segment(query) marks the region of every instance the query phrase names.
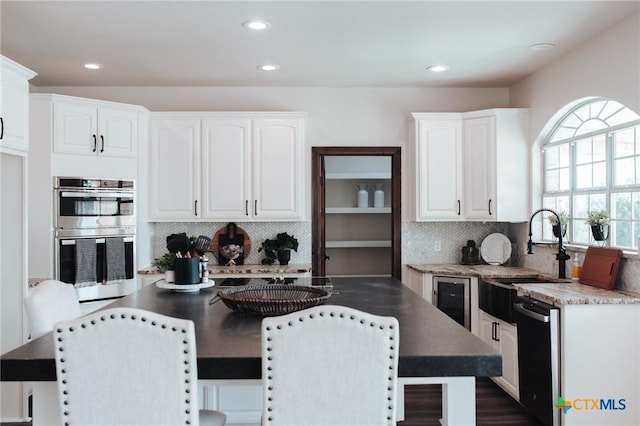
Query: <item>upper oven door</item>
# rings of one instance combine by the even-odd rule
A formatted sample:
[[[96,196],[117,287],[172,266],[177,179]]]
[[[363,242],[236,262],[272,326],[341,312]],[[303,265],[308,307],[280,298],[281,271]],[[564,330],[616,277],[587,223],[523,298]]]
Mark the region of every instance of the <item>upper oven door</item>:
[[[130,226],[135,226],[135,192],[130,190],[64,189],[55,189],[56,203],[56,228],[82,228]]]

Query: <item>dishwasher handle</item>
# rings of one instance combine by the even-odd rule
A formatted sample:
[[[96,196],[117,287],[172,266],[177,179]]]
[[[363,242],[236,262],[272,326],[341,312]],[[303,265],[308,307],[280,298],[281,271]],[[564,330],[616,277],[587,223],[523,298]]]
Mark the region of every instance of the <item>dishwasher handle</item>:
[[[530,310],[525,308],[523,303],[514,303],[513,306],[514,310],[524,315],[537,321],[546,323],[550,322],[550,316],[534,312]]]

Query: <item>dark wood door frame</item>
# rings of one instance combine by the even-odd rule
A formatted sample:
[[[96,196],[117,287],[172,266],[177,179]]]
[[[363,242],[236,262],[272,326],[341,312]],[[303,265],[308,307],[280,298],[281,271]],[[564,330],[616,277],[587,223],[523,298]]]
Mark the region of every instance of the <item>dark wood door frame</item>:
[[[391,186],[391,205],[392,209],[391,218],[391,234],[392,246],[391,273],[394,278],[401,279],[401,147],[312,147],[312,194],[313,199],[312,224],[312,267],[313,275],[324,276],[326,272],[325,265],[325,229],[326,225],[325,216],[325,183],[324,156],[390,156],[392,165],[391,172],[392,181]]]

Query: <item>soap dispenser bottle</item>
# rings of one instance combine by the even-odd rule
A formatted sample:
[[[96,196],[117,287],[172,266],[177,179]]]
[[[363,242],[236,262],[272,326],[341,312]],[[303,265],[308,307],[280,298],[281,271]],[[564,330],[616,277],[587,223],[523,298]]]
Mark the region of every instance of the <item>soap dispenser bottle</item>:
[[[572,280],[579,280],[581,274],[582,266],[580,263],[577,252],[573,254],[575,255],[574,256],[571,273]]]

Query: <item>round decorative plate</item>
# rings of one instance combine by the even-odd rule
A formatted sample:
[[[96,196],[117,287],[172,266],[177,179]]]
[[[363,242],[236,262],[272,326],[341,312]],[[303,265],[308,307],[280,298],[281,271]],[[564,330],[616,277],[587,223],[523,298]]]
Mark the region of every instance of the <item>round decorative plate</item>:
[[[511,241],[504,234],[498,233],[493,233],[489,235],[482,241],[480,251],[482,257],[485,262],[491,265],[502,265],[511,257]]]
[[[168,283],[163,279],[156,282],[156,286],[159,288],[171,290],[177,292],[195,292],[201,289],[207,288],[211,287],[215,285],[215,280],[210,280],[205,283],[194,284],[190,285],[183,285]]]

